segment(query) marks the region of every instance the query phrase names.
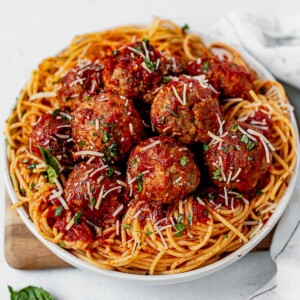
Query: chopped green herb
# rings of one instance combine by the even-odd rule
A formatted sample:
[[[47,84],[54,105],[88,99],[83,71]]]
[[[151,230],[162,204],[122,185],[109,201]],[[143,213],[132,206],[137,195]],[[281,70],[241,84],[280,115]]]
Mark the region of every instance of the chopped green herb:
[[[256,193],[258,193],[256,194],[260,196],[263,195],[263,191],[261,189],[257,189]]]
[[[253,142],[251,142],[249,141],[246,148],[248,150],[252,150],[256,144]],[[249,161],[249,156],[248,159]]]
[[[95,123],[95,120],[91,120],[90,123],[92,125],[96,124]]]
[[[107,132],[103,130],[102,133],[102,140],[104,143],[108,142],[109,139],[108,134]]]
[[[102,123],[102,126],[107,127],[111,127],[112,128],[117,126],[117,124],[115,123]],[[102,118],[102,116],[101,116],[97,119],[101,120]]]
[[[121,224],[121,225],[125,230],[133,228],[132,227],[132,226],[127,224]]]
[[[224,239],[227,239],[228,237],[229,236],[224,234]]]
[[[80,148],[83,148],[86,143],[84,142],[86,141],[81,141],[83,140],[79,141],[79,143],[78,143]]]
[[[163,83],[165,84],[169,82],[170,80],[171,82],[171,78],[167,76],[163,76]]]
[[[80,222],[80,220],[82,216],[82,211],[81,213],[80,211],[76,213],[74,217],[74,220],[75,224],[79,224]]]
[[[68,102],[71,98],[70,97],[66,97],[65,101]]]
[[[110,160],[111,157],[117,157],[119,155],[119,151],[118,147],[116,143],[113,143],[109,145],[105,150],[106,153],[109,160]]]
[[[66,244],[62,241],[61,241],[59,245],[62,249]]]
[[[189,29],[189,25],[188,24],[184,24],[182,27],[182,30],[188,30]]]
[[[13,300],[55,300],[53,296],[42,288],[40,288],[33,286],[29,286],[18,291],[14,291],[11,286],[8,286],[8,287],[10,294],[10,299]]]
[[[232,146],[233,151],[234,150],[237,150],[237,147],[236,146]]]
[[[142,192],[143,188],[143,183],[142,179],[139,179],[138,182],[138,191],[141,192]]]
[[[83,100],[85,101],[89,100],[90,96],[88,95],[86,96],[85,96]]]
[[[149,236],[153,234],[153,232],[148,229],[147,228],[146,235]]]
[[[54,214],[56,217],[61,215],[63,208],[63,206],[62,205],[58,206],[55,210],[55,213]]]
[[[186,155],[185,157],[184,155],[182,158],[181,156],[180,163],[181,166],[186,166],[188,162],[187,159]]]
[[[225,152],[227,152],[227,148],[226,147],[222,147],[223,152],[227,153]]]
[[[210,201],[214,200],[215,196],[214,194],[209,194],[208,197]]]
[[[138,45],[135,49],[140,52],[142,48],[141,45]]]
[[[209,61],[206,61],[203,66],[203,72],[206,73],[209,71]]]
[[[166,116],[162,116],[161,119],[161,124],[166,124]]]
[[[235,132],[238,130],[238,125],[236,122],[231,129],[234,133]]]
[[[248,157],[248,161],[252,161],[254,159],[252,157]]]
[[[52,112],[52,116],[55,117],[57,116],[60,111],[60,109],[56,109]]]
[[[130,164],[132,165],[136,163],[137,162],[137,158],[135,158],[131,160]]]
[[[203,147],[204,151],[208,151],[209,149],[209,145],[207,144],[203,144]]]
[[[90,201],[90,202],[92,205],[93,206],[97,205],[96,204],[96,199],[95,198],[91,198]]]
[[[150,58],[144,57],[144,61],[146,65],[149,69],[151,71],[153,71],[155,66],[154,67],[154,63],[149,59]]]
[[[113,52],[112,50],[112,55],[115,56],[119,53],[117,52],[119,51],[115,50]]]
[[[35,183],[33,181],[30,185],[30,186],[33,190],[35,187]]]
[[[144,37],[143,39],[143,43],[144,41],[147,45],[149,43],[149,39]]]
[[[192,221],[192,214],[189,214],[187,218],[189,224],[191,227]]]
[[[221,172],[219,166],[215,171],[214,173],[213,171],[213,178],[217,180],[220,179],[221,175]]]
[[[109,177],[111,177],[114,173],[114,169],[112,167],[108,167],[106,172],[106,176]]]
[[[244,134],[241,139],[241,141],[245,143],[246,144],[248,144],[249,140],[248,136],[245,134]]]
[[[182,219],[183,219],[183,215],[181,214],[179,214],[177,222],[178,223],[174,225],[174,226],[177,231],[176,235],[174,236],[179,237],[183,236],[182,235],[182,231],[183,232],[185,228],[185,224],[181,223]]]
[[[242,199],[243,198],[243,194],[239,194],[234,197],[237,199]]]

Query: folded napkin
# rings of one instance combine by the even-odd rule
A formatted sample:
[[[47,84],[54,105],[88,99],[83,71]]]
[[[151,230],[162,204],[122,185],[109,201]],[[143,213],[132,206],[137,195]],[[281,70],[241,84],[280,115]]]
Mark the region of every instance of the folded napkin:
[[[238,11],[240,12],[229,12],[224,18],[220,19],[212,29],[211,34],[224,41],[238,48],[242,48],[248,52],[265,66],[277,79],[300,89],[300,20],[299,16],[290,16],[272,17],[268,16],[260,17],[254,15],[246,12]],[[257,291],[248,299],[293,299],[292,291],[282,288],[278,291],[279,282],[283,276],[289,277],[289,264],[288,255],[285,254],[291,240],[297,231],[300,223],[300,177],[299,179],[291,200],[284,214],[277,225],[270,250],[270,254],[279,272],[283,270],[284,274],[270,274],[270,278],[265,278],[265,282],[260,282],[263,286]],[[294,267],[299,270],[300,276],[300,261],[296,261],[297,266]],[[299,278],[289,278],[289,282],[298,281]],[[296,97],[300,99],[300,92],[296,93]],[[297,234],[299,240],[295,243],[300,244],[299,234]],[[300,257],[300,246],[297,253]],[[277,265],[280,258],[280,267]],[[251,266],[249,266],[249,272],[251,272]],[[286,268],[282,267],[286,264]]]
[[[276,17],[267,15],[263,17],[256,16],[252,14],[244,12],[230,12],[215,25],[211,33],[220,37],[224,40],[242,47],[269,69],[273,75],[280,80],[300,89],[300,19],[299,15],[284,16]]]

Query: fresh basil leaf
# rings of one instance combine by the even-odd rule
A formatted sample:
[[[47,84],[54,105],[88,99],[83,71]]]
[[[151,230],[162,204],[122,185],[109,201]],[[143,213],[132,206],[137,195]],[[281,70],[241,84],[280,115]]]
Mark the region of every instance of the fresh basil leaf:
[[[82,216],[82,212],[77,212],[74,217],[74,221],[76,225],[77,223],[77,226],[80,222],[80,220]]]
[[[55,170],[50,166],[46,166],[47,176],[48,174],[48,179],[50,183],[54,183],[55,180],[58,176]]]
[[[11,300],[55,300],[55,299],[51,294],[44,290],[44,289],[33,286],[29,286],[18,291],[14,291],[11,286],[8,286],[8,287],[10,294]]]
[[[39,147],[40,151],[43,157],[44,163],[45,161],[46,166],[52,167],[58,176],[59,172],[59,164],[56,158],[54,156],[53,157],[49,151],[42,147]]]

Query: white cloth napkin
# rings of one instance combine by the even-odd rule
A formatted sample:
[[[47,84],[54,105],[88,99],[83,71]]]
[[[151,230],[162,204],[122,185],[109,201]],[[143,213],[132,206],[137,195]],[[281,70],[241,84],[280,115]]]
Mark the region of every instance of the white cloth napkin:
[[[300,89],[300,16],[264,17],[260,17],[244,12],[229,12],[224,18],[220,19],[213,28],[211,33],[224,41],[247,51],[258,60],[280,80]],[[279,271],[271,278],[266,278],[265,282],[262,282],[262,287],[252,295],[249,299],[291,299],[287,291],[279,290],[278,286],[283,277],[293,277],[289,272],[289,261],[286,252],[290,244],[291,239],[294,238],[300,223],[300,178],[297,185],[289,205],[277,226],[271,245],[270,254]],[[298,275],[300,275],[300,261],[296,267],[299,270]],[[291,283],[296,278],[289,278]],[[300,243],[299,234],[297,234],[299,240],[295,242]],[[280,266],[277,265],[280,257]],[[299,247],[297,255],[300,255]],[[251,266],[249,266],[249,272],[251,272]],[[284,274],[280,274],[281,269]],[[299,277],[295,280],[299,281]]]
[[[241,11],[239,12],[230,12],[215,25],[212,31],[212,34],[219,36],[223,39],[244,48],[253,56],[263,64],[280,80],[290,84],[299,89],[300,89],[300,15],[295,15],[275,17],[267,16],[261,17]]]

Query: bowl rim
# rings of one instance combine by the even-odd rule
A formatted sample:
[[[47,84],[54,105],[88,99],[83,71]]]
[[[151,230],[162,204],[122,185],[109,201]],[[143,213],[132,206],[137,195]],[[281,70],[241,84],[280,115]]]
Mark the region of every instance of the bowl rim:
[[[181,282],[185,282],[195,280],[209,275],[226,267],[240,259],[255,247],[271,230],[276,224],[286,208],[293,193],[298,173],[299,165],[299,160],[298,156],[299,148],[299,135],[297,123],[294,112],[290,111],[291,122],[295,129],[297,136],[297,160],[293,174],[291,176],[288,186],[281,199],[275,211],[257,235],[240,248],[221,259],[209,265],[197,269],[182,273],[176,274],[149,276],[124,273],[118,271],[106,270],[88,263],[75,256],[68,251],[51,242],[44,239],[39,233],[24,207],[17,208],[17,211],[23,221],[32,234],[54,254],[71,265],[82,270],[91,272],[109,278],[146,285],[158,285],[173,284]],[[270,80],[276,80],[269,71],[256,59],[243,48],[233,44],[234,49],[238,50],[243,58],[257,73],[261,79]],[[2,163],[5,185],[11,200],[14,204],[18,201],[10,178],[9,169],[9,165],[7,157],[7,148],[5,143],[3,143],[2,150]],[[202,38],[206,44],[208,42],[223,41],[220,37],[208,36],[202,33],[194,32]],[[229,45],[233,45],[225,41],[223,42]]]

